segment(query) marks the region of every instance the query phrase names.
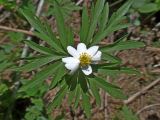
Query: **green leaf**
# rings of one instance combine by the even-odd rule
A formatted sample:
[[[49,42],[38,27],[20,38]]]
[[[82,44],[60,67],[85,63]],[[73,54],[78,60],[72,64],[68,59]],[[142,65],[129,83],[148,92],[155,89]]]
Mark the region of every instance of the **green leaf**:
[[[54,7],[55,11],[55,14],[56,22],[58,30],[58,31],[60,38],[61,43],[64,49],[66,49],[67,45],[68,45],[67,42],[66,38],[67,38],[66,30],[63,16],[60,8],[57,2],[58,1],[53,2],[55,3],[55,9]]]
[[[54,109],[52,108],[59,107],[61,105],[63,97],[66,95],[67,91],[67,86],[66,85],[62,85],[64,86],[59,90],[54,99],[48,106],[48,111],[50,112]]]
[[[67,30],[66,28],[67,34],[67,39],[68,43],[67,44],[71,46],[74,46],[74,35],[71,29],[72,28],[68,28]]]
[[[121,30],[122,29],[127,28],[132,25],[129,23],[120,23],[120,24],[113,27],[107,32],[109,33],[113,33],[115,31]]]
[[[110,25],[108,26],[111,26],[116,25],[119,21],[119,19],[120,21],[123,17],[128,11],[132,4],[134,0],[128,0],[125,4],[120,7],[111,17],[108,24]]]
[[[33,27],[38,31],[41,33],[45,33],[45,30],[43,25],[39,18],[32,12],[34,11],[29,10],[31,9],[26,7],[24,8],[19,10],[21,14],[22,13],[24,16],[32,26]]]
[[[79,81],[80,86],[84,93],[87,93],[88,91],[88,87],[87,83],[88,85],[87,80],[84,74],[84,72],[83,74],[80,70],[78,78],[78,83]]]
[[[54,35],[55,37],[54,33],[52,31],[52,38],[51,35],[51,30],[50,26],[46,23],[43,24],[37,16],[36,17],[32,10],[31,9],[26,7],[24,8],[19,10],[25,17],[29,22],[31,25],[33,27],[38,31],[34,32],[35,35],[45,41],[52,47],[57,50],[57,51],[62,52],[64,53],[63,49],[58,44],[57,45],[55,41],[57,40],[56,37],[53,38]]]
[[[82,23],[80,31],[80,41],[84,43],[88,42],[87,41],[86,42],[89,28],[89,18],[87,9],[84,5],[83,9],[82,18]]]
[[[50,89],[51,89],[56,86],[56,85],[62,78],[67,72],[66,71],[64,64],[61,64],[59,67],[59,68],[56,73],[52,80],[51,84],[50,85]]]
[[[8,89],[7,85],[6,85],[2,83],[0,83],[0,96],[3,95],[4,92],[8,90]]]
[[[112,96],[119,99],[126,99],[126,97],[123,93],[120,88],[107,82],[103,79],[98,77],[94,78],[91,78],[90,81],[93,80],[95,81],[93,82],[97,83],[95,84],[107,92]]]
[[[102,32],[105,28],[108,21],[109,13],[109,7],[108,3],[106,3],[103,9],[100,20],[99,25],[99,32]]]
[[[47,34],[50,40],[50,41],[54,41],[52,43],[52,47],[56,49],[57,50],[59,51],[57,52],[61,51],[59,52],[65,53],[65,52],[62,47],[61,44],[60,40],[56,38],[56,36],[53,32],[52,27],[51,29],[50,25],[45,22],[44,25],[45,29],[46,27]],[[56,46],[55,47],[55,45],[56,45]]]
[[[99,67],[95,67],[99,70],[102,69],[105,67],[110,68],[114,67],[112,68],[117,67],[121,66],[120,65],[120,63],[117,62],[113,63],[105,63],[97,65],[95,65]],[[96,66],[91,65],[94,67]]]
[[[32,80],[31,80],[25,84],[25,85],[21,87],[19,91],[30,91],[31,95],[33,90],[34,91],[39,90],[36,88],[39,88],[46,79],[50,76],[52,76],[59,67],[60,66],[60,62],[56,62],[54,63],[49,65],[45,68],[39,72],[35,74],[35,75]]]
[[[98,22],[100,16],[104,6],[105,0],[98,0],[96,3],[95,7],[93,11],[94,14],[91,18],[90,26],[87,38],[87,39],[86,43],[87,41],[86,45],[87,44],[91,41],[97,26]]]
[[[11,53],[11,52],[16,46],[14,44],[10,43],[6,43],[6,44],[1,45],[1,50],[2,48],[4,52],[7,53]],[[12,53],[13,53],[13,52],[12,51]]]
[[[71,1],[67,1],[69,2],[63,4],[63,8],[61,5],[63,15],[65,18],[69,17],[69,14],[70,16],[72,12],[75,11],[81,10],[81,7],[76,5],[75,3],[70,0]],[[65,2],[65,1],[64,0],[64,2]],[[62,3],[61,2],[61,4],[62,4]],[[64,12],[64,13],[63,14],[63,12]]]
[[[63,16],[65,20],[69,18],[73,11],[76,11],[81,9],[81,7],[76,5],[74,1],[73,3],[71,0],[57,0],[58,3],[61,9],[62,13]],[[53,0],[49,0],[50,4],[50,5],[48,12],[47,16],[48,14],[48,16],[53,15],[54,17],[55,13],[54,6],[54,1]]]
[[[89,80],[90,86],[90,90],[91,88],[92,93],[94,96],[96,100],[96,102],[100,107],[101,103],[101,99],[100,96],[99,91],[96,84],[92,79],[90,82]]]
[[[104,60],[114,63],[119,63],[120,64],[121,63],[121,59],[111,55],[111,54],[105,52],[103,53],[102,54],[102,60]]]
[[[42,111],[44,106],[43,101],[42,99],[38,98],[31,98],[32,105],[33,104],[34,104],[36,108],[40,111]]]
[[[91,15],[89,16],[94,16],[94,14],[95,4],[93,2],[91,5],[91,11],[90,9],[91,13],[90,12]]]
[[[55,52],[50,49],[46,47],[42,46],[41,46],[38,44],[32,41],[28,40],[26,40],[25,43],[30,47],[36,51],[37,51],[43,54],[51,55]]]
[[[132,3],[132,7],[136,9],[142,7],[144,4],[145,6],[145,2],[147,5],[146,0],[139,0],[141,1],[137,0],[134,0],[133,5]]]
[[[0,2],[1,6],[2,4],[6,9],[7,10],[11,10],[9,11],[14,10],[15,10],[15,9],[17,6],[16,1],[2,0]]]
[[[68,86],[70,91],[74,90],[76,88],[78,81],[77,77],[78,78],[77,74],[78,76],[78,72],[75,72],[74,75],[66,75],[65,78],[66,83]]]
[[[68,95],[68,102],[70,106],[74,98],[74,96],[76,96],[76,88],[74,89],[75,90],[69,91],[69,95]],[[77,86],[76,86],[77,87]]]
[[[123,116],[125,120],[139,120],[137,116],[134,114],[133,113],[126,105],[122,107],[121,113]]]
[[[74,105],[74,108],[77,108],[80,98],[81,94],[81,88],[79,84],[78,84],[76,88],[76,93]]]
[[[112,15],[108,22],[108,23],[105,30],[102,32],[98,32],[93,39],[93,41],[91,45],[97,44],[98,43],[111,33],[122,28],[124,28],[128,26],[128,24],[124,26],[125,25],[119,25],[120,23],[122,24],[123,19],[124,21],[124,16],[128,11],[128,10],[130,7],[133,1],[134,0],[130,0],[127,2],[114,13]]]
[[[137,70],[133,68],[123,67],[122,66],[120,71],[124,73],[128,74],[141,75],[141,73]]]
[[[108,52],[117,51],[123,50],[132,49],[143,47],[146,45],[142,42],[138,41],[128,40],[130,41],[122,41],[114,43],[110,45],[106,46],[100,49],[104,52]]]
[[[4,61],[0,63],[0,72],[4,71],[6,69],[10,66],[12,65],[12,63],[7,61]]]
[[[7,58],[6,54],[2,51],[0,51],[0,62],[6,59]]]
[[[99,69],[98,72],[99,73],[113,76],[124,73],[129,74],[140,75],[140,72],[135,69],[131,68],[123,67],[107,67],[103,66],[105,67]]]
[[[51,62],[59,59],[63,57],[59,56],[43,56],[43,58],[39,58],[31,61],[27,64],[26,64],[23,66],[17,69],[17,70],[24,71],[28,72],[36,69]]]
[[[92,45],[96,44],[106,37],[107,36],[112,33],[118,30],[120,30],[128,27],[132,24],[128,23],[118,23],[121,25],[116,25],[111,27],[107,27],[104,31],[100,32],[99,31],[93,39],[93,41]]]
[[[158,11],[159,9],[157,5],[158,4],[152,3],[147,3],[145,4],[138,9],[138,11],[140,11],[142,13],[148,13]]]
[[[24,34],[23,33],[15,32],[9,32],[8,35],[11,41],[15,43],[20,43],[24,38]]]
[[[82,106],[88,118],[92,117],[91,116],[91,106],[89,96],[85,93],[82,92]]]
[[[49,45],[55,49],[55,52],[65,53],[63,49],[60,47],[62,45],[57,44],[58,40],[56,39],[52,39],[48,36],[47,36],[42,33],[38,32],[34,32],[35,35],[41,39],[47,42]],[[46,33],[45,32],[45,34],[46,34]]]

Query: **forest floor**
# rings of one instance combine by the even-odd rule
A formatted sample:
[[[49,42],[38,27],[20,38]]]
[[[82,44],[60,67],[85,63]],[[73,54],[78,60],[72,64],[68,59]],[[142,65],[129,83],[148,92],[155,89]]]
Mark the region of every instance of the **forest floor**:
[[[129,75],[123,74],[113,78],[109,77],[107,80],[114,82],[124,90],[125,94],[129,97],[140,91],[144,88],[149,85],[154,81],[160,78],[160,45],[154,43],[157,41],[160,43],[160,26],[155,26],[158,24],[156,23],[151,24],[150,22],[137,26],[133,26],[125,30],[119,31],[111,35],[105,40],[106,44],[114,42],[123,33],[127,32],[128,30],[131,34],[129,38],[135,40],[142,41],[146,44],[145,48],[136,49],[132,50],[127,50],[115,53],[115,55],[121,58],[123,62],[123,65],[130,67],[135,68],[141,71],[142,76]],[[129,105],[132,109],[140,118],[140,120],[160,120],[160,84],[157,84],[148,90],[132,101]],[[93,105],[92,114],[92,120],[104,120],[105,117],[110,116],[110,120],[112,117],[123,103],[123,101],[113,99],[112,97],[104,95],[106,94],[101,91],[102,101],[103,99],[102,107],[96,107],[95,100],[92,100],[92,107]],[[0,14],[0,25],[7,26],[13,28],[26,29],[24,21],[20,20],[17,16],[11,14],[5,11]],[[61,108],[62,109],[57,109],[53,111],[53,116],[58,115],[62,110],[66,115],[66,119],[71,119],[76,118],[79,120],[84,119],[84,115],[82,110],[79,107],[74,114],[71,109],[67,104],[65,100]],[[80,23],[80,13],[74,13],[71,18],[68,22],[76,32],[75,33],[75,39],[79,40],[78,35],[77,35]],[[10,42],[7,33],[9,32],[4,30],[0,30],[0,46]],[[55,24],[54,20],[51,17],[48,21],[52,26],[54,31],[56,31]],[[3,73],[3,77],[10,79],[8,72]],[[22,43],[19,47],[21,48],[23,45]]]

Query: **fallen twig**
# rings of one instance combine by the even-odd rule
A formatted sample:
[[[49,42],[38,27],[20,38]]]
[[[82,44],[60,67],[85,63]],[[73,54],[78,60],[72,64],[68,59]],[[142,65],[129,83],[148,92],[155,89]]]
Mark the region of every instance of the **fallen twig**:
[[[149,51],[156,52],[160,52],[160,48],[156,47],[146,47],[146,50]]]
[[[84,0],[79,0],[76,4],[77,6],[81,4],[83,1]]]
[[[124,100],[124,104],[130,104],[131,103],[136,99],[147,92],[148,90],[157,85],[158,85],[159,81],[160,83],[160,78],[156,80],[151,83],[147,86],[145,87],[141,90],[130,97],[126,100]]]
[[[0,41],[0,44],[4,42],[8,37],[6,34]]]
[[[10,12],[6,12],[6,10],[0,18],[0,24],[2,22],[12,14]]]
[[[154,104],[146,106],[139,110],[138,110],[136,114],[138,115],[142,112],[148,109],[153,107],[158,106],[160,107],[160,104],[156,103],[158,104]]]
[[[122,2],[123,2],[123,0],[119,0],[115,2],[111,4],[110,3],[110,7],[112,7]]]
[[[33,32],[25,30],[12,28],[4,26],[1,26],[0,24],[0,29],[10,31],[23,33],[31,36],[35,36]]]

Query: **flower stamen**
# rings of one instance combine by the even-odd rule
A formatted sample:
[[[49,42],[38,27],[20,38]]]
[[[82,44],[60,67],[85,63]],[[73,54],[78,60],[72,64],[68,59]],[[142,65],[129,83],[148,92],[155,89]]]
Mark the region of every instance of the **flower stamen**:
[[[89,65],[91,62],[91,56],[88,54],[84,52],[85,53],[81,53],[79,58],[80,62],[80,65],[84,67],[85,66]]]

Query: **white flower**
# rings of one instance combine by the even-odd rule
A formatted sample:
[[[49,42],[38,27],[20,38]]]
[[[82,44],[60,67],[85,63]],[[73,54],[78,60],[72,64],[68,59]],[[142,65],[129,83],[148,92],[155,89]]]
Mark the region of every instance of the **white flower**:
[[[67,48],[68,52],[72,57],[61,58],[63,59],[61,60],[65,63],[65,67],[69,70],[70,70],[70,74],[72,74],[80,67],[84,74],[86,75],[90,75],[92,72],[92,68],[90,64],[92,63],[92,64],[97,62],[101,60],[101,55],[102,55],[101,51],[98,51],[99,46],[93,46],[88,49],[87,49],[85,44],[83,43],[79,43],[77,46],[77,50],[71,46],[68,46]]]

